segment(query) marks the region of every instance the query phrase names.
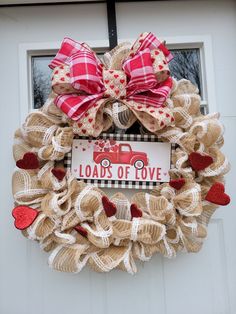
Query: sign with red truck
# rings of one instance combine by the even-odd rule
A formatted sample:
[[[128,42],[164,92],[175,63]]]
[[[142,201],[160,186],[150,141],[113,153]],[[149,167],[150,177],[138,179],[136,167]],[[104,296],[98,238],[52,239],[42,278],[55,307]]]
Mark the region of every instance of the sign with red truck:
[[[150,140],[151,136],[143,138],[142,135],[111,135],[107,134],[98,139],[78,138],[73,140],[71,159],[70,165],[71,167],[71,172],[76,178],[99,186],[106,187],[141,188],[151,188],[161,182],[169,182],[169,177],[171,150],[171,144],[167,143],[159,142],[157,138],[153,136],[152,140]]]
[[[93,154],[93,160],[96,164],[100,164],[102,166],[106,168],[112,165],[113,164],[125,164],[132,165],[137,169],[141,170],[144,166],[148,166],[148,160],[147,153],[140,151],[133,151],[131,145],[127,143],[120,143],[115,146],[115,149],[110,149],[106,151],[94,151]]]

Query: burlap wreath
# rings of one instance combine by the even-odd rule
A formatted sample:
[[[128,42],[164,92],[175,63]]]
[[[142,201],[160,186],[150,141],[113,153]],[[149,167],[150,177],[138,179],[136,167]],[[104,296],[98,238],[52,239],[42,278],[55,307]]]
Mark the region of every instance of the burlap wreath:
[[[183,79],[179,81],[172,79],[169,92],[162,105],[152,106],[141,104],[135,100],[122,98],[122,89],[118,98],[112,95],[99,99],[77,119],[73,116],[69,117],[61,107],[60,99],[65,93],[81,95],[70,83],[70,71],[66,63],[54,65],[52,81],[53,91],[46,103],[41,109],[28,115],[22,127],[16,131],[13,152],[17,167],[13,175],[13,194],[16,206],[13,210],[15,225],[27,238],[38,241],[42,249],[51,253],[49,257],[49,266],[57,270],[77,273],[87,264],[96,271],[105,272],[118,268],[132,274],[137,271],[135,260],[148,261],[153,254],[158,252],[169,258],[174,257],[178,251],[196,252],[200,250],[204,239],[207,235],[207,224],[218,205],[226,205],[230,202],[228,194],[224,193],[223,176],[229,169],[229,164],[220,149],[223,144],[223,128],[219,121],[219,113],[204,115],[200,114],[200,97],[197,89],[190,81]],[[115,127],[127,130],[135,121],[139,121],[145,131],[158,135],[164,142],[177,143],[177,148],[172,157],[174,168],[170,170],[171,181],[160,185],[150,192],[135,193],[131,200],[121,193],[117,193],[109,199],[103,191],[92,185],[87,185],[71,176],[70,171],[64,171],[63,158],[71,149],[74,134],[97,136],[102,132]],[[103,72],[116,70],[121,72],[122,65],[129,56],[135,56],[138,48],[150,34],[143,33],[132,47],[125,43],[120,45],[110,52],[105,54]],[[169,51],[161,45],[148,50],[149,55],[161,55],[161,59],[152,60],[158,86],[169,79],[168,62]],[[93,119],[93,124],[89,123],[88,119]],[[155,67],[161,64],[156,72]]]

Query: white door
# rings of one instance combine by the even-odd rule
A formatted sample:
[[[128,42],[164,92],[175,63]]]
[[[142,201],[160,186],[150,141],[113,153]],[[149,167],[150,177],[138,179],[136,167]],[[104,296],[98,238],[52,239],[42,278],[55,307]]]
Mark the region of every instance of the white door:
[[[175,42],[181,47],[188,45],[200,49],[201,69],[203,76],[202,86],[203,104],[208,105],[210,111],[217,110],[221,112],[221,120],[226,127],[224,151],[231,161],[232,169],[226,180],[227,191],[232,197],[231,205],[218,210],[210,223],[208,237],[201,252],[197,254],[180,254],[174,261],[157,256],[139,268],[139,272],[133,276],[117,271],[106,274],[98,274],[86,269],[77,275],[56,272],[47,267],[47,255],[40,250],[37,243],[25,239],[13,227],[11,212],[13,201],[11,194],[11,176],[14,166],[12,155],[12,143],[14,130],[18,127],[32,103],[31,87],[27,59],[24,54],[27,50],[30,58],[31,48],[39,54],[46,54],[45,49],[54,48],[66,35],[76,40],[93,42],[94,46],[106,46],[108,34],[106,20],[106,4],[0,8],[0,91],[0,114],[1,118],[0,129],[0,200],[1,204],[0,227],[0,314],[43,314],[80,313],[84,314],[101,313],[116,314],[120,313],[203,314],[236,314],[236,284],[235,221],[236,217],[235,202],[235,183],[234,179],[236,162],[235,136],[236,132],[235,78],[236,24],[236,2],[226,1],[175,1],[135,3],[117,3],[117,19],[119,39],[134,38],[143,31],[151,31],[163,38],[167,37],[172,41],[173,47]]]

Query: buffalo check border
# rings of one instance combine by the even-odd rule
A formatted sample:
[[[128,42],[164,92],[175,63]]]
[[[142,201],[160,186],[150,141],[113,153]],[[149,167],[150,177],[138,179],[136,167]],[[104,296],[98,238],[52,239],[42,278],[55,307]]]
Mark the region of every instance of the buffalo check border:
[[[138,181],[112,180],[104,180],[106,179],[101,180],[97,179],[84,179],[83,181],[88,184],[91,184],[98,187],[105,188],[118,188],[139,189],[143,190],[152,189],[157,186],[161,184],[161,182]],[[163,142],[160,138],[154,135],[146,134],[143,135],[139,134],[126,134],[102,133],[97,139],[114,139],[118,141],[133,141],[156,142]],[[71,167],[72,155],[71,151],[65,155],[64,162],[64,167],[70,171]],[[176,149],[177,145],[172,143],[171,144],[171,157]],[[94,140],[95,138],[91,138],[80,136],[75,136],[74,139],[90,139]],[[171,170],[173,167],[173,163],[170,166]]]

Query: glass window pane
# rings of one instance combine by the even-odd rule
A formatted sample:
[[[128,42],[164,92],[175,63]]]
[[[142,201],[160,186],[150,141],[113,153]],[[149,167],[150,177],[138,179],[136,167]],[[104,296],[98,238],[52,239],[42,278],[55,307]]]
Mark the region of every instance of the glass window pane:
[[[33,83],[32,81],[33,93],[33,108],[36,109],[40,108],[45,102],[51,90],[51,70],[48,66],[48,65],[53,58],[55,56],[35,56],[31,58],[32,62],[32,77]]]
[[[200,53],[198,48],[194,49],[190,48],[192,49],[170,49],[174,57],[170,63],[169,64],[170,69],[171,73],[172,76],[179,80],[180,79],[184,78],[190,80],[194,85],[198,86],[200,94],[201,94],[201,76],[200,57]]]

